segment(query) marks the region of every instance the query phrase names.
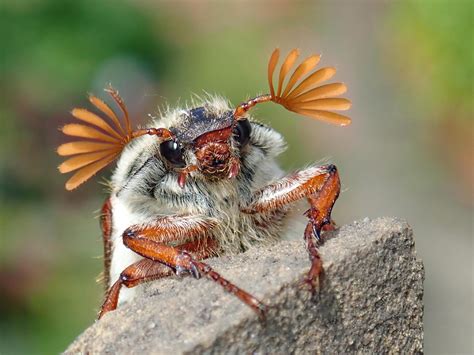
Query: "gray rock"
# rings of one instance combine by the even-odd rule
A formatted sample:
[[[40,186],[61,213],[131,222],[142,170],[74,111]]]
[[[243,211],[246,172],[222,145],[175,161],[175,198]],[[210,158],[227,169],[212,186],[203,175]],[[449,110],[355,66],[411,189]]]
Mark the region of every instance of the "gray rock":
[[[106,315],[80,335],[66,350],[66,354],[83,353],[155,354],[176,353],[326,353],[373,352],[419,353],[423,351],[423,282],[424,274],[422,262],[416,256],[412,231],[406,222],[390,218],[381,218],[374,220],[365,219],[326,234],[328,238],[321,250],[325,271],[325,277],[320,292],[313,295],[300,285],[309,266],[308,257],[302,241],[285,241],[269,247],[252,249],[240,255],[209,260],[209,264],[223,275],[271,306],[264,321],[259,320],[252,310],[209,280],[196,280],[189,277],[164,279],[150,283],[143,295],[130,304]]]

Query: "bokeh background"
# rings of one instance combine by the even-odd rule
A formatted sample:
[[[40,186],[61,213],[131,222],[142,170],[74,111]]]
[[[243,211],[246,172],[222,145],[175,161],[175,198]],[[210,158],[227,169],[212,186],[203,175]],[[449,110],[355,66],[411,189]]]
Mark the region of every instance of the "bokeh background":
[[[0,15],[1,44],[0,121],[0,354],[47,354],[61,352],[94,318],[101,301],[102,287],[94,281],[102,267],[102,248],[97,213],[106,195],[97,178],[71,193],[62,188],[67,178],[56,171],[61,160],[55,153],[55,147],[66,140],[57,129],[71,118],[68,112],[75,106],[87,106],[86,92],[106,97],[102,90],[109,82],[119,89],[137,123],[146,123],[148,113],[156,113],[159,105],[184,103],[194,93],[220,93],[236,104],[251,95],[266,91],[266,64],[271,51],[278,45],[284,52],[298,46],[304,55],[323,53],[322,65],[334,65],[339,69],[336,79],[345,81],[349,88],[348,97],[353,100],[352,125],[343,129],[297,116],[273,105],[262,105],[253,114],[285,134],[290,148],[280,159],[288,171],[328,156],[340,169],[344,190],[333,212],[339,225],[364,217],[395,216],[407,219],[415,232],[418,253],[425,263],[425,343],[427,353],[465,353],[473,351],[473,219],[473,3],[469,1],[289,1],[140,1],[3,0]]]

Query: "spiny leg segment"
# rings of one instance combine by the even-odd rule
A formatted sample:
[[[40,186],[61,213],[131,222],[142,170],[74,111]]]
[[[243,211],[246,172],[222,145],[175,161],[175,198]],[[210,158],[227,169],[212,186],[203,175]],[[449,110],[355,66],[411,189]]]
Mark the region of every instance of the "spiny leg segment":
[[[100,219],[100,225],[102,233],[104,253],[103,259],[104,264],[103,277],[102,279],[106,292],[110,282],[110,269],[112,246],[112,242],[111,238],[112,230],[112,211],[111,202],[110,198],[107,198],[104,203],[101,210]]]
[[[172,273],[172,270],[162,264],[147,259],[143,259],[127,267],[120,275],[118,280],[112,285],[107,293],[98,316],[99,320],[105,313],[115,310],[117,306],[121,288],[124,286],[131,288],[136,286],[142,283],[168,276]]]
[[[314,166],[287,176],[280,180],[261,189],[254,194],[249,204],[241,209],[244,213],[254,214],[271,212],[279,209],[302,198],[307,198],[311,208],[305,214],[309,219],[308,223],[305,229],[304,236],[311,263],[311,267],[307,275],[305,282],[310,285],[312,290],[319,287],[319,283],[323,270],[322,263],[318,248],[322,243],[321,232],[325,226],[330,226],[331,222],[331,212],[335,202],[339,195],[340,191],[340,182],[337,168],[333,165],[326,165],[324,166]]]

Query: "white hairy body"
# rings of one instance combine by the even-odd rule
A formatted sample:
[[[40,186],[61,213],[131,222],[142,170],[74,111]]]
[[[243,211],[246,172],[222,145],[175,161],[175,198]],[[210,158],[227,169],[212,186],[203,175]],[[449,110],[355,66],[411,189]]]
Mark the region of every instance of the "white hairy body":
[[[120,158],[112,179],[111,205],[112,209],[112,250],[109,280],[113,283],[127,266],[143,258],[126,247],[122,244],[122,234],[128,227],[138,224],[145,224],[161,216],[180,215],[200,216],[214,219],[217,225],[212,231],[212,236],[219,242],[220,248],[219,253],[238,253],[255,244],[272,243],[283,237],[291,219],[286,208],[267,214],[249,215],[241,212],[240,207],[249,201],[252,193],[283,177],[283,173],[274,158],[285,149],[285,143],[281,135],[269,127],[254,122],[250,119],[252,127],[250,142],[240,154],[241,170],[237,178],[209,181],[197,171],[189,175],[184,188],[179,187],[177,180],[178,174],[173,169],[168,169],[160,156],[158,139],[152,136],[144,136],[137,139],[127,146]],[[151,123],[152,127],[170,128],[179,126],[182,110],[168,111],[160,118]],[[232,109],[223,99],[214,98],[201,105],[219,114]],[[123,289],[120,295],[119,303],[129,300],[140,287],[129,289]],[[187,163],[192,164],[197,160],[189,150],[186,155]],[[259,228],[255,222],[266,225]]]

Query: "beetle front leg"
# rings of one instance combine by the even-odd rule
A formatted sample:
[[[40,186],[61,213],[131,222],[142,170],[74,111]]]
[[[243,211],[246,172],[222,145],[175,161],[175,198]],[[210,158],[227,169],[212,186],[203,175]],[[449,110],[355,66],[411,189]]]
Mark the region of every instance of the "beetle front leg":
[[[217,224],[216,220],[198,216],[184,215],[179,216],[168,216],[162,217],[143,225],[134,225],[130,227],[123,233],[123,237],[137,235],[162,243],[179,243],[178,247],[193,253],[199,258],[205,258],[214,254],[217,247],[216,242],[208,237],[208,232]],[[117,281],[109,288],[99,314],[99,319],[106,313],[113,310],[117,307],[121,286],[134,287],[139,284],[167,276],[171,273],[169,267],[157,262],[140,260],[126,268],[120,275]],[[191,239],[195,239],[190,242],[186,242]]]
[[[131,250],[147,259],[131,265],[122,272],[119,278],[110,289],[98,318],[117,307],[119,293],[122,286],[133,287],[141,283],[159,278],[164,276],[162,266],[166,266],[168,270],[173,270],[178,274],[189,273],[199,279],[203,274],[219,284],[227,291],[233,294],[260,314],[264,312],[264,305],[254,297],[222,277],[209,266],[199,261],[215,254],[218,247],[217,243],[209,236],[209,231],[217,224],[215,220],[194,216],[166,216],[144,225],[136,225],[129,228],[123,233],[123,243]],[[177,246],[169,246],[170,242],[177,243],[184,243]],[[185,242],[190,239],[195,241]]]
[[[304,236],[311,263],[311,267],[306,279],[306,281],[313,289],[319,285],[319,279],[323,271],[322,263],[318,248],[322,244],[321,233],[322,227],[331,225],[331,213],[334,204],[339,195],[340,189],[340,182],[337,168],[333,165],[311,167],[288,176],[280,180],[261,189],[254,194],[248,206],[242,208],[242,212],[251,214],[260,213],[264,213],[277,210],[285,206],[302,198],[307,198],[311,208],[305,214],[310,219],[305,229]]]
[[[141,284],[147,282],[169,276],[174,272],[171,268],[159,262],[148,259],[142,259],[132,264],[122,271],[117,281],[112,285],[107,293],[98,317],[100,319],[104,314],[117,308],[120,291],[122,287],[132,288]],[[193,254],[196,259],[205,259],[213,255],[217,247],[217,243],[212,238],[205,238],[202,240],[190,242],[177,246],[180,250],[184,250]]]
[[[199,261],[190,254],[184,250],[159,243],[153,240],[133,235],[124,235],[124,244],[138,254],[149,259],[162,263],[174,269],[177,274],[188,273],[198,279],[205,276],[217,283],[227,291],[235,296],[254,310],[259,316],[263,317],[266,309],[265,305],[256,298],[247,292],[233,284],[211,268],[209,265]]]

